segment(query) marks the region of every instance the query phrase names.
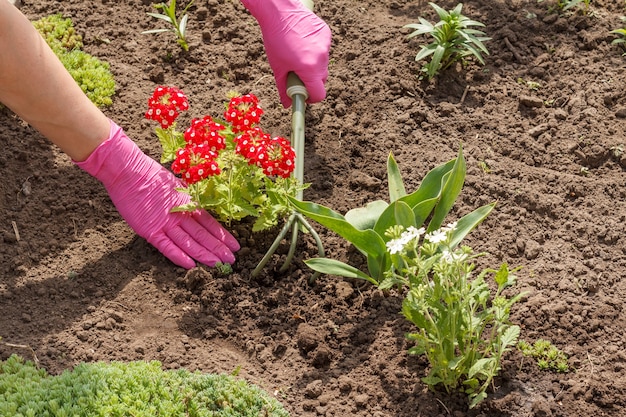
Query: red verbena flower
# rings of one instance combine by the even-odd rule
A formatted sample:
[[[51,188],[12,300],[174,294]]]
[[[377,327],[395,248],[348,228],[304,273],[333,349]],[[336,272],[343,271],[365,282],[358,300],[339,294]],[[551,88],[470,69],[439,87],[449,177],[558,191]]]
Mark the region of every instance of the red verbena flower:
[[[211,151],[218,152],[226,147],[226,138],[220,134],[227,128],[223,125],[213,121],[211,117],[207,115],[200,119],[193,119],[189,128],[184,133],[185,141],[190,144],[206,144]]]
[[[237,133],[244,132],[252,128],[259,123],[260,118],[264,112],[258,104],[258,98],[252,94],[247,94],[237,97],[233,97],[230,101],[227,109],[224,114],[225,120],[231,123],[234,132]]]
[[[276,176],[288,178],[295,168],[295,152],[288,140],[282,137],[275,137],[261,145],[257,151],[256,160],[257,165],[262,168],[266,176]]]
[[[193,184],[198,182],[213,175],[219,175],[220,169],[216,161],[217,153],[209,149],[208,145],[202,144],[195,145],[189,145],[184,148],[179,149],[176,153],[176,157],[171,166],[173,172],[177,174],[181,174],[183,179],[186,184]]]
[[[169,128],[179,116],[182,111],[186,111],[189,107],[187,98],[181,90],[175,87],[159,86],[155,89],[153,94],[148,100],[148,109],[144,116],[148,119],[157,121],[163,129]]]
[[[250,164],[257,164],[257,155],[259,148],[263,146],[267,142],[271,140],[270,134],[264,133],[259,127],[255,127],[246,131],[234,139],[235,145],[235,152],[248,159]]]

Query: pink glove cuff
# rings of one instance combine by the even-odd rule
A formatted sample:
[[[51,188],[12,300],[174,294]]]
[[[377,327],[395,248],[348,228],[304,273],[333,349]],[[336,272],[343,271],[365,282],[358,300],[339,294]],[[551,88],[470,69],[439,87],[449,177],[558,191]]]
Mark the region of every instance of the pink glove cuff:
[[[145,166],[143,153],[136,144],[125,135],[122,128],[112,121],[110,121],[111,128],[109,138],[100,144],[85,161],[79,162],[74,161],[75,164],[102,182],[108,191],[110,185],[116,182],[118,178],[129,174],[128,170],[136,172],[137,168]],[[110,161],[116,161],[111,165]]]

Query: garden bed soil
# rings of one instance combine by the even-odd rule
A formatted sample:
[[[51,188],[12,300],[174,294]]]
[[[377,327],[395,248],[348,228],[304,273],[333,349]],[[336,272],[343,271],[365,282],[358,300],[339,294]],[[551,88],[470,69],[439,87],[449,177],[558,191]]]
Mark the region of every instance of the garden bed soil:
[[[425,359],[408,355],[405,334],[413,328],[399,313],[402,296],[393,291],[386,293],[357,281],[324,275],[310,286],[311,271],[302,262],[318,253],[310,234],[299,238],[296,259],[285,274],[279,272],[288,244],[282,245],[259,276],[250,276],[279,230],[252,234],[247,223],[231,226],[242,246],[232,274],[224,275],[204,266],[188,271],[178,268],[132,232],[116,212],[103,187],[7,109],[0,111],[0,139],[5,150],[0,157],[0,337],[0,358],[17,352],[55,374],[84,361],[160,360],[164,367],[228,373],[240,368],[239,375],[275,395],[294,416],[412,417],[417,416],[626,416],[626,276],[626,155],[626,61],[609,31],[623,26],[624,1],[594,0],[589,15],[548,13],[551,1],[479,0],[465,3],[462,13],[486,24],[489,54],[484,65],[455,66],[430,83],[419,80],[415,55],[426,38],[407,39],[403,25],[417,22],[419,15],[436,22],[434,11],[426,2],[400,0],[318,0],[315,10],[331,27],[333,39],[326,101],[307,107],[306,124],[305,181],[312,183],[304,197],[343,212],[377,198],[386,199],[386,158],[393,151],[410,191],[416,188],[427,171],[455,157],[462,144],[468,169],[465,187],[449,218],[453,220],[488,202],[498,201],[495,210],[464,242],[486,254],[480,266],[522,265],[516,290],[529,293],[511,312],[524,340],[547,339],[569,356],[570,373],[541,372],[535,363],[515,351],[508,354],[488,399],[470,411],[464,395],[430,391],[420,380],[428,371]],[[190,52],[184,53],[169,34],[148,35],[141,32],[162,25],[145,14],[154,10],[149,1],[30,1],[23,2],[22,11],[33,19],[57,13],[70,17],[85,40],[84,50],[109,63],[118,87],[111,107],[104,109],[153,158],[161,156],[152,123],[144,119],[147,99],[159,83],[184,89],[192,107],[182,122],[206,114],[220,116],[227,91],[255,92],[266,112],[262,126],[275,135],[290,136],[291,112],[279,103],[257,24],[237,0],[197,0],[189,10]],[[328,256],[363,267],[363,259],[342,240],[318,225]],[[457,4],[446,0],[437,4],[449,10]]]

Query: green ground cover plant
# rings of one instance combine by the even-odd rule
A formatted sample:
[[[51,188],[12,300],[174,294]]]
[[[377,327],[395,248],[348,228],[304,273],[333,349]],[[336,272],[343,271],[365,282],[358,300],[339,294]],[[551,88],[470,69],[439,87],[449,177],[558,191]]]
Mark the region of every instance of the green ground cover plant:
[[[82,50],[83,44],[81,35],[76,32],[71,19],[65,18],[60,14],[55,14],[38,19],[32,23],[39,32],[83,91],[93,103],[100,107],[112,105],[112,97],[115,92],[115,81],[108,63],[104,62]]]
[[[403,27],[415,30],[408,35],[408,39],[420,35],[428,35],[434,39],[430,44],[422,46],[415,58],[415,62],[430,58],[430,61],[423,65],[421,72],[430,80],[456,62],[464,63],[472,55],[484,66],[483,54],[488,55],[488,50],[483,43],[491,38],[485,37],[485,33],[472,27],[484,27],[485,25],[477,21],[472,20],[461,13],[463,4],[459,3],[454,9],[447,11],[434,3],[429,3],[439,16],[440,20],[434,24],[419,16],[419,23],[408,24]]]
[[[118,362],[82,364],[57,376],[52,375],[17,356],[13,355],[0,364],[0,415],[16,417],[74,417],[119,416],[148,417],[160,416],[177,417],[288,417],[287,413],[279,403],[259,388],[244,381],[228,375],[206,374],[184,370],[164,371],[158,361],[144,362],[140,361],[125,363]]]
[[[568,359],[566,355],[549,341],[542,339],[538,339],[532,344],[522,340],[519,341],[517,346],[524,356],[534,358],[536,361],[538,367],[543,370],[547,370],[562,373],[569,371]]]

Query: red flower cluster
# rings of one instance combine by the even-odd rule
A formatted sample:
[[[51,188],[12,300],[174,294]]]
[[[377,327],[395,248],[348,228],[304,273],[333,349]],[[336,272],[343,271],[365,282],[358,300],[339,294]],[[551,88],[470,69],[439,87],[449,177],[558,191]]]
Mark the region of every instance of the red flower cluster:
[[[258,98],[252,94],[232,98],[224,115],[226,120],[230,123],[232,132],[237,135],[234,139],[234,151],[245,158],[249,164],[262,168],[265,175],[287,178],[294,171],[295,152],[288,141],[281,137],[273,138],[256,126],[258,124],[263,111],[258,105]],[[229,128],[215,121],[209,115],[199,119],[193,119],[190,126],[184,133],[185,147],[178,150],[171,166],[173,172],[182,176],[184,182],[190,185],[221,172],[217,160],[219,152],[227,148],[226,138]],[[164,129],[171,126],[181,110],[187,110],[188,102],[182,91],[171,87],[158,87],[149,101],[149,109],[145,117],[159,122]]]
[[[258,103],[258,98],[252,94],[248,94],[236,97],[235,97],[230,100],[227,110],[224,113],[225,120],[231,123],[233,131],[236,133],[244,132],[252,128],[259,123],[260,118],[264,112],[260,107]]]
[[[227,128],[223,125],[213,121],[211,117],[207,115],[200,119],[193,119],[191,122],[191,126],[185,131],[184,136],[186,142],[190,144],[206,144],[214,153],[226,147],[226,139],[222,136],[221,132]]]
[[[182,91],[174,87],[159,86],[155,90],[152,96],[148,101],[148,109],[145,115],[146,119],[158,121],[163,129],[167,129],[171,126],[182,111],[186,111],[189,107],[187,98]]]
[[[277,137],[273,138],[269,135],[263,132],[258,128],[253,128],[235,138],[236,147],[235,152],[247,158],[250,164],[254,164],[262,168],[264,173],[269,176],[279,176],[287,179],[294,169],[295,152],[288,141],[282,137]]]
[[[218,155],[217,152],[210,150],[208,145],[202,143],[200,144],[189,144],[184,148],[179,149],[176,153],[176,158],[172,163],[171,167],[173,172],[177,174],[181,174],[186,184],[191,184],[196,183],[210,176],[220,174],[220,169],[216,160]]]

